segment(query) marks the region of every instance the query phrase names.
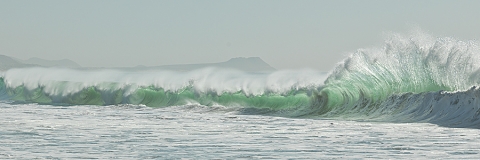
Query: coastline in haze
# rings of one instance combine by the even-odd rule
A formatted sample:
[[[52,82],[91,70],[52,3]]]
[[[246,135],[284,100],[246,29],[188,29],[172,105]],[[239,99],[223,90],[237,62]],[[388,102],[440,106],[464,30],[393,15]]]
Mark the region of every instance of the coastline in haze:
[[[3,55],[0,55],[0,70],[6,71],[6,70],[14,68],[41,67],[69,68],[74,69],[115,69],[129,71],[161,70],[180,71],[189,71],[211,67],[217,68],[232,69],[249,72],[272,72],[276,70],[268,64],[258,57],[241,57],[233,58],[225,62],[213,63],[187,64],[170,65],[148,66],[124,67],[112,67],[108,68],[100,67],[83,67],[71,60],[66,59],[58,60],[47,60],[39,58],[34,57],[26,60],[22,60]]]

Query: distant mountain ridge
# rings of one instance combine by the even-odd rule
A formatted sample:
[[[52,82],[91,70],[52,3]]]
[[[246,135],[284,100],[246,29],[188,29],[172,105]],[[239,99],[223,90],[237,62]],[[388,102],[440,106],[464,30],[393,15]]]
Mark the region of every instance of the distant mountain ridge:
[[[258,57],[237,57],[224,62],[212,63],[190,64],[167,65],[155,66],[140,66],[134,67],[112,68],[110,69],[116,69],[132,71],[149,70],[161,70],[184,71],[189,71],[209,67],[234,69],[249,72],[271,72],[277,70],[268,64]],[[64,68],[89,69],[107,69],[105,68],[99,68],[97,67],[93,68],[83,67],[73,61],[67,59],[57,60],[47,60],[39,58],[34,57],[27,60],[22,60],[3,55],[0,55],[0,70],[4,71],[13,68],[38,67],[57,67]]]
[[[48,60],[42,59],[35,57],[22,61],[20,61],[26,64],[30,64],[43,66],[48,67],[58,67],[75,68],[80,68],[82,67],[78,64],[72,61],[67,59],[55,60]]]
[[[237,57],[224,62],[214,63],[189,64],[166,65],[148,67],[144,66],[138,66],[130,69],[136,70],[153,69],[158,69],[178,71],[189,71],[208,67],[225,68],[234,69],[249,72],[271,72],[276,70],[276,69],[272,67],[261,59],[260,57]]]
[[[37,65],[25,64],[20,62],[10,57],[4,55],[0,55],[0,70],[7,70],[11,68],[18,68],[29,67],[33,67]]]
[[[59,60],[47,60],[34,57],[27,60],[22,60],[3,55],[0,55],[0,70],[4,71],[13,68],[37,67],[51,67],[72,68],[81,68],[81,66],[74,62],[70,60],[65,59]]]

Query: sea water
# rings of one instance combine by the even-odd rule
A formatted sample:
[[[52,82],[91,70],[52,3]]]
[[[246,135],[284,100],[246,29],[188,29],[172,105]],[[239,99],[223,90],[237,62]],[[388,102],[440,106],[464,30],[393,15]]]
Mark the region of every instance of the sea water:
[[[52,68],[15,68],[0,73],[0,159],[25,159],[177,159],[181,158],[196,159],[289,159],[336,159],[376,158],[383,159],[429,159],[433,158],[460,159],[479,159],[480,99],[480,48],[477,41],[463,41],[448,37],[436,38],[421,33],[406,36],[394,34],[386,40],[383,47],[360,49],[353,53],[331,71],[323,72],[312,70],[282,70],[270,73],[246,72],[221,68],[204,68],[187,72],[162,70],[132,71],[107,69],[99,70]]]
[[[385,159],[478,159],[480,151],[480,134],[477,129],[461,128],[449,128],[427,123],[394,123],[347,121],[324,119],[287,118],[257,115],[246,115],[220,107],[182,106],[154,109],[149,107],[132,105],[114,106],[55,106],[45,105],[0,103],[0,159],[179,159],[183,158],[194,159],[350,159],[364,158]]]

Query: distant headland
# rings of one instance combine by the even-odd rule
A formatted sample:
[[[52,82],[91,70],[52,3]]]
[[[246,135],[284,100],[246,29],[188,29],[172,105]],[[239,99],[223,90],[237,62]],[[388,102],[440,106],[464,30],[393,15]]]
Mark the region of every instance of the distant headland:
[[[233,58],[227,61],[215,63],[184,64],[170,65],[148,66],[124,67],[107,68],[97,67],[83,67],[75,62],[71,60],[66,59],[58,60],[47,60],[35,57],[25,60],[18,59],[4,55],[0,55],[0,71],[5,71],[12,68],[42,67],[70,68],[77,69],[115,69],[131,71],[148,70],[161,70],[184,71],[190,71],[192,70],[210,67],[234,69],[249,72],[271,72],[277,70],[272,67],[261,59],[260,57],[241,57]]]
[[[4,71],[12,68],[16,68],[37,67],[48,67],[69,68],[81,68],[81,66],[73,61],[67,59],[57,60],[46,60],[34,57],[26,60],[22,60],[7,56],[3,55],[0,55],[0,71]]]
[[[276,70],[276,69],[272,67],[261,59],[262,58],[256,57],[247,57],[249,58],[241,57],[237,57],[224,62],[214,63],[189,64],[167,65],[156,66],[148,67],[144,66],[140,66],[129,68],[121,68],[124,69],[131,70],[160,69],[164,70],[183,71],[189,71],[197,69],[210,67],[221,68],[226,68],[239,70],[249,72],[271,72]]]

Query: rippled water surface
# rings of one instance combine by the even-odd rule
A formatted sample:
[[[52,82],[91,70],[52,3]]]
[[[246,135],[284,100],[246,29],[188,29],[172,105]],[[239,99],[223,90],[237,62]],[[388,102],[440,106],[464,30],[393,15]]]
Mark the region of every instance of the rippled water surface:
[[[16,104],[0,103],[0,159],[160,159],[181,158],[204,159],[218,158],[225,159],[243,158],[250,159],[283,159],[287,158],[304,159],[366,158],[417,159],[443,158],[448,159],[480,159],[480,134],[479,129],[447,128],[425,123],[387,123],[346,121],[315,119],[301,119],[256,115],[242,115],[235,111],[217,107],[184,106],[163,108],[152,108],[140,106],[53,106],[30,104]]]

